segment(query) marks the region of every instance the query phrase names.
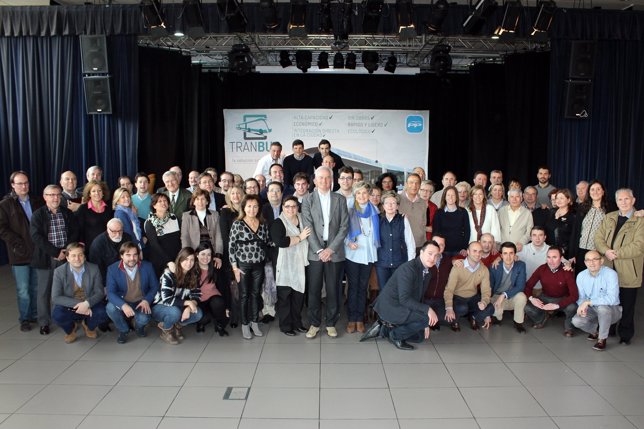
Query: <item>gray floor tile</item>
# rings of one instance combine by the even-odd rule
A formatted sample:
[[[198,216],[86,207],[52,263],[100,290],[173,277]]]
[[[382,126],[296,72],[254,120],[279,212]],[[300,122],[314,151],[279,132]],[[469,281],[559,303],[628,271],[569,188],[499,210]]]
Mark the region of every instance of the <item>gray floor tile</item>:
[[[626,417],[636,428],[640,429],[644,429],[644,416],[626,416]]]
[[[265,343],[244,341],[239,340],[235,343],[231,342],[225,343],[210,343],[204,350],[199,359],[199,362],[218,362],[241,363],[258,363],[264,344]]]
[[[17,361],[14,359],[2,359],[4,360],[0,360],[0,372],[5,368]]]
[[[479,330],[480,335],[487,343],[517,343],[526,344],[539,342],[535,336],[525,333],[519,333],[514,327],[512,315],[511,313],[506,313],[501,326],[494,326],[487,330],[483,329]],[[526,322],[525,327],[529,326]]]
[[[455,387],[453,379],[443,364],[384,364],[384,368],[388,383],[391,388],[416,388]]]
[[[36,338],[32,339],[12,339],[0,338],[0,359],[19,359],[35,348],[43,343],[44,341]]]
[[[350,344],[335,344],[321,343],[321,363],[381,363],[381,360],[378,348],[374,342],[364,342],[366,343]]]
[[[617,410],[614,408],[595,391],[590,386],[536,386],[527,388],[550,416],[585,416],[608,415],[614,415],[618,414]]]
[[[471,418],[468,419],[458,418],[452,419],[399,419],[400,429],[426,429],[430,428],[453,429],[479,429],[475,419]]]
[[[0,413],[12,413],[17,410],[41,390],[45,387],[44,385],[30,384],[0,384]]]
[[[140,361],[163,362],[197,362],[206,346],[206,343],[202,341],[193,341],[189,338],[187,338],[179,345],[170,345],[159,340],[154,342],[143,354],[138,360]]]
[[[254,376],[257,364],[253,363],[216,363],[202,362],[196,364],[185,382],[185,386],[195,387],[202,386],[219,386],[223,387],[232,386],[250,386]]]
[[[401,364],[432,363],[442,363],[442,362],[435,348],[431,343],[425,342],[419,345],[413,344],[417,348],[412,351],[404,351],[396,349],[392,344],[385,340],[382,340],[377,342],[378,349],[383,363]]]
[[[460,319],[462,330],[461,332],[455,332],[451,331],[450,327],[445,325],[441,325],[441,330],[431,332],[430,339],[433,344],[466,343],[476,343],[478,344],[485,343],[485,339],[480,335],[480,331],[474,331],[466,327],[466,319]]]
[[[310,343],[312,344],[269,344],[265,344],[260,358],[260,362],[265,363],[320,363],[320,344]]]
[[[367,363],[361,364],[352,363],[342,364],[327,364],[323,363],[321,366],[320,382],[321,388],[388,388],[387,379],[386,379],[382,364],[371,364]]]
[[[529,342],[523,343],[514,342],[512,343],[494,343],[490,344],[491,347],[504,362],[559,362],[560,360],[555,354],[541,344]]]
[[[286,388],[252,388],[248,397],[246,406],[243,413],[243,418],[262,418],[317,419],[320,414],[320,389]]]
[[[123,428],[151,429],[156,429],[161,421],[161,417],[134,417],[112,416],[87,416],[78,428],[79,429],[112,429],[120,427]]]
[[[445,364],[457,387],[483,387],[506,386],[516,386],[520,385],[519,381],[504,363],[476,363],[472,364]]]
[[[79,415],[39,415],[13,414],[0,424],[0,428],[5,429],[32,429],[36,428],[59,429],[68,429],[77,427],[80,424],[84,417]]]
[[[0,413],[0,423],[1,423],[8,418],[11,414],[4,414]]]
[[[288,364],[266,363],[260,363],[257,367],[252,383],[252,387],[288,387],[311,388],[318,388],[320,384],[320,365],[316,364]]]
[[[532,417],[545,416],[546,414],[540,405],[535,403],[534,399],[524,387],[476,387],[474,388],[461,388],[460,390],[471,411],[476,418],[485,417]]]
[[[139,361],[134,364],[117,384],[125,386],[182,386],[193,368],[194,363],[170,362],[143,362]]]
[[[55,360],[45,363],[38,361],[19,360],[3,370],[0,374],[0,383],[17,384],[48,384],[74,362],[70,361],[61,361]]]
[[[644,415],[644,386],[596,386],[595,390],[615,408],[624,415]]]
[[[501,362],[499,358],[494,351],[489,345],[485,344],[460,343],[456,344],[437,344],[436,349],[444,363],[492,363]]]
[[[81,386],[59,385],[49,385],[39,392],[20,408],[17,412],[23,414],[77,414],[85,416],[102,400],[111,388],[110,386]]]
[[[578,338],[564,339],[568,341],[546,342],[543,344],[549,349],[560,359],[565,362],[581,362],[604,361],[615,361],[619,360],[610,353],[602,352],[598,352],[592,349],[592,344],[580,335]]]
[[[92,415],[129,416],[164,416],[170,405],[178,392],[179,388],[159,386],[152,387],[144,386],[115,386],[91,413]]]
[[[139,359],[150,346],[154,340],[148,338],[138,338],[131,334],[127,344],[118,344],[114,341],[107,339],[98,343],[80,358],[80,360],[103,361],[122,361],[133,362]]]
[[[366,420],[321,420],[320,423],[319,429],[366,429],[364,428],[373,429],[399,429],[398,421],[394,419],[386,420],[368,419]]]
[[[561,429],[633,429],[633,425],[629,420],[622,416],[576,416],[574,417],[555,417],[553,418],[557,425]]]
[[[393,397],[396,413],[399,419],[453,418],[471,418],[472,416],[458,389],[454,388],[426,388],[422,389],[418,388],[398,389],[390,388]]]
[[[318,429],[318,419],[260,419],[242,418],[239,424],[239,429]],[[341,426],[337,428],[340,429]]]
[[[157,429],[186,429],[186,425],[189,425],[190,429],[238,429],[239,418],[190,418],[164,417]]]
[[[640,358],[640,361],[634,362],[625,362],[625,366],[629,367],[630,368],[641,376],[644,377],[644,352]]]
[[[518,428],[525,429],[557,429],[557,426],[550,417],[516,417],[512,418],[477,418],[476,420],[481,429],[514,429]]]
[[[508,363],[507,365],[521,382],[527,386],[541,386],[585,385],[586,383],[570,368],[566,364],[559,362],[536,362],[534,363]]]
[[[604,386],[644,386],[644,377],[641,376],[622,362],[572,362],[567,365],[572,369],[586,382],[591,385]]]
[[[76,362],[68,368],[51,383],[56,384],[85,385],[115,385],[132,366],[133,362],[111,361],[106,362],[96,361],[83,361],[81,360]]]
[[[388,389],[321,389],[320,394],[320,419],[392,419],[396,417],[390,393]]]
[[[618,344],[617,338],[609,338],[607,342],[607,346],[606,351],[617,359],[621,361],[628,362],[641,362],[644,355],[644,345],[640,344],[632,344],[627,346]]]
[[[235,418],[240,418],[246,402],[245,400],[223,400],[226,388],[222,387],[183,387],[174,400],[167,413],[167,416],[174,417],[212,417]]]
[[[62,337],[58,339],[53,338],[36,347],[24,356],[23,359],[32,360],[41,360],[51,361],[52,359],[59,360],[75,360],[79,358],[99,343],[96,339],[87,339],[80,328],[77,333],[79,338],[73,343],[69,344],[64,343]]]

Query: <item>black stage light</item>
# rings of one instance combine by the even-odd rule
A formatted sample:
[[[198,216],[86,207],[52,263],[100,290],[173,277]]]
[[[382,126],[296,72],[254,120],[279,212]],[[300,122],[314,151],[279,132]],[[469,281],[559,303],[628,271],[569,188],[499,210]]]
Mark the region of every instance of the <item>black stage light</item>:
[[[232,50],[228,53],[229,65],[229,71],[235,73],[239,75],[244,75],[250,72],[253,66],[252,62],[252,58],[250,55],[250,50],[248,46],[244,44],[234,44]]]
[[[439,43],[433,48],[431,52],[430,63],[430,68],[435,72],[437,76],[442,78],[451,70],[452,64],[452,60],[449,54],[451,50],[451,46],[443,43]]]
[[[530,37],[539,42],[548,42],[548,35],[547,33],[552,23],[553,18],[557,8],[556,3],[551,0],[546,0],[538,2],[537,6],[539,10],[533,24]]]
[[[350,52],[346,55],[345,68],[347,69],[351,69],[355,70],[355,69],[357,65],[357,58],[355,54]]]
[[[280,24],[277,14],[277,9],[274,0],[260,0],[260,8],[262,11],[264,19],[264,26],[267,31],[271,31],[277,29]]]
[[[334,69],[343,69],[344,67],[344,58],[342,54],[343,53],[337,52],[334,57],[333,65]]]
[[[364,66],[370,74],[377,70],[379,66],[379,53],[372,51],[362,51],[362,61]]]
[[[382,10],[384,5],[384,0],[367,0],[363,3],[364,5],[364,13],[362,25],[362,32],[368,34],[373,34],[378,32],[378,30],[382,14]]]
[[[321,52],[318,57],[318,69],[328,69],[329,67],[328,57],[328,53],[324,52]]]
[[[304,73],[311,67],[312,61],[312,51],[307,51],[301,50],[296,52],[295,56],[296,60],[296,67]]]
[[[399,39],[406,40],[416,37],[416,29],[413,20],[413,0],[396,0],[396,12],[398,24]]]
[[[291,66],[292,66],[292,61],[290,58],[289,52],[285,50],[281,50],[283,51],[280,51],[280,57],[279,64],[284,68]]]
[[[516,34],[516,30],[518,26],[520,17],[523,12],[523,9],[520,0],[512,0],[507,2],[506,1],[502,24],[496,28],[491,38],[505,40],[513,40]]]
[[[149,30],[149,35],[160,37],[167,34],[166,30],[166,25],[164,16],[161,10],[160,0],[141,0],[140,7],[142,12],[145,28]]]
[[[448,13],[449,9],[449,3],[445,0],[439,0],[431,6],[429,18],[426,27],[428,34],[433,34],[440,33],[443,23]]]
[[[475,6],[475,8],[462,24],[463,30],[466,34],[473,34],[479,31],[488,17],[493,13],[497,6],[496,0],[479,0]]]
[[[390,73],[394,73],[397,67],[397,57],[392,53],[388,58],[386,63],[384,67],[385,71],[386,71]]]
[[[220,14],[225,18],[229,32],[246,32],[247,20],[245,15],[238,0],[217,0],[217,3]]]
[[[194,39],[205,36],[204,23],[201,5],[201,0],[184,0],[181,14],[181,18],[183,25],[184,32],[190,37]]]
[[[306,12],[308,1],[306,0],[291,0],[290,13],[290,18],[288,26],[288,32],[289,36],[294,37],[307,37],[306,24]]]
[[[333,23],[331,17],[331,0],[321,0],[320,3],[320,29],[319,27],[320,32],[325,34],[329,34],[333,33]]]
[[[352,0],[345,0],[340,3],[340,18],[339,32],[338,36],[340,40],[348,40],[349,34],[353,33],[352,32],[352,23],[351,18],[353,14],[353,7]]]

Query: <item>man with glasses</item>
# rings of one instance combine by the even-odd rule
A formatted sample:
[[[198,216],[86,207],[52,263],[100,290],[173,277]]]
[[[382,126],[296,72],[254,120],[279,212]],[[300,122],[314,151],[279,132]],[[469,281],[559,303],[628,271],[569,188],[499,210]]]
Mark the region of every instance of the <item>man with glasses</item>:
[[[215,192],[215,184],[213,179],[211,175],[207,173],[202,173],[198,178],[198,188],[199,188],[209,193],[210,199],[210,204],[208,210],[220,212],[221,208],[226,204],[224,195],[219,193]]]
[[[339,188],[336,192],[339,194],[344,196],[346,200],[348,209],[353,208],[354,203],[353,188],[354,179],[353,178],[353,170],[350,166],[345,166],[341,168],[340,167],[338,180]]]
[[[225,194],[230,188],[234,183],[234,177],[232,173],[227,171],[225,171],[220,174],[220,180],[219,184],[221,191],[222,194]]]
[[[43,195],[46,205],[34,211],[31,219],[30,232],[34,245],[34,249],[31,265],[36,269],[38,282],[37,306],[38,320],[41,335],[48,335],[50,331],[51,311],[50,305],[53,270],[66,261],[65,247],[70,243],[79,241],[79,229],[77,221],[73,213],[61,204],[62,198],[62,190],[58,185],[50,184],[44,188]]]
[[[5,242],[12,271],[15,279],[19,313],[20,331],[25,332],[31,330],[31,322],[36,320],[37,314],[36,302],[37,298],[37,282],[36,271],[30,265],[34,249],[34,244],[30,235],[30,224],[33,212],[45,204],[40,197],[29,195],[29,179],[27,173],[20,171],[11,173],[10,180],[12,191],[0,203],[0,238]]]
[[[622,313],[622,309],[620,305],[618,276],[616,271],[603,265],[604,259],[597,251],[591,250],[586,253],[584,260],[587,269],[581,272],[577,277],[577,286],[579,291],[578,306],[576,314],[572,320],[573,325],[582,330],[589,333],[588,340],[596,341],[592,349],[599,351],[605,350],[610,326],[620,320]]]

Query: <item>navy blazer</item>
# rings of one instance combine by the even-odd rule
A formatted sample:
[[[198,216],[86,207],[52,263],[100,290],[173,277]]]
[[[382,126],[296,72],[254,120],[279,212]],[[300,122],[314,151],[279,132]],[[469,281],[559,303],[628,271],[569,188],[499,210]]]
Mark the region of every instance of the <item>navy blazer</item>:
[[[121,266],[121,259],[108,267],[106,284],[108,301],[120,309],[126,302],[124,298],[127,292],[127,274]],[[156,275],[153,265],[147,261],[141,261],[139,267],[142,294],[144,299],[152,306],[155,296],[159,289],[159,280]],[[138,303],[129,303],[133,305]]]
[[[430,306],[422,302],[427,287],[431,278],[431,273],[424,275],[424,268],[418,256],[416,258],[401,265],[396,270],[378,296],[373,309],[378,313],[381,319],[390,323],[397,325],[405,323],[408,319],[411,313],[423,314],[427,316]]]
[[[511,285],[510,289],[506,291],[507,297],[509,299],[513,298],[517,293],[521,292],[525,289],[526,279],[526,266],[524,262],[520,261],[515,261],[511,273]],[[496,294],[496,290],[500,287],[504,270],[502,261],[496,268],[490,267],[488,268],[490,277],[490,283],[492,291],[492,295]]]

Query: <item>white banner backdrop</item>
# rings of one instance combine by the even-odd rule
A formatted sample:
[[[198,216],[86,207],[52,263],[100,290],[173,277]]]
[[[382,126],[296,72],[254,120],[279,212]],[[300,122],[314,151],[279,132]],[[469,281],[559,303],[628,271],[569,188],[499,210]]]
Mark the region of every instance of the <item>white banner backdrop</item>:
[[[429,111],[367,110],[293,109],[224,109],[225,129],[225,160],[227,170],[240,174],[245,178],[252,176],[258,160],[269,152],[271,142],[279,141],[283,147],[283,155],[291,154],[292,140],[299,139],[303,141],[307,152],[312,155],[317,152],[317,145],[321,139],[330,140],[332,151],[341,156],[346,165],[361,169],[369,181],[386,170],[399,175],[401,179],[416,166],[426,167],[428,163],[428,139]]]

